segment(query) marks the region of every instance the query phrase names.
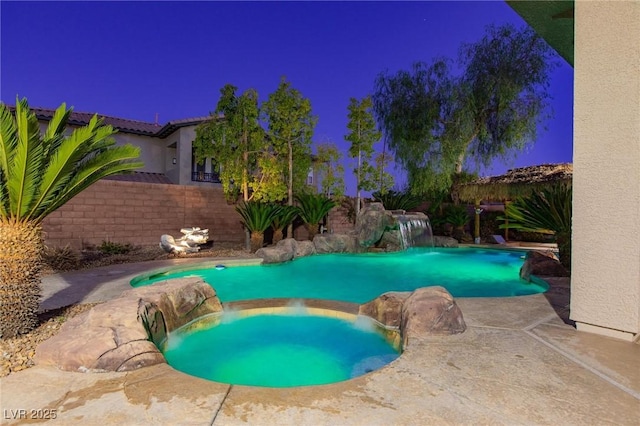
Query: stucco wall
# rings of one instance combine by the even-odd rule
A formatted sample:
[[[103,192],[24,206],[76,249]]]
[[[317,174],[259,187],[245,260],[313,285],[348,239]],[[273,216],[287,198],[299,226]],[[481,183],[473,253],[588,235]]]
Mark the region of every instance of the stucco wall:
[[[572,283],[571,318],[578,322],[578,329],[628,338],[640,331],[640,51],[640,2],[596,2],[576,1],[575,8],[574,145],[574,173]]]

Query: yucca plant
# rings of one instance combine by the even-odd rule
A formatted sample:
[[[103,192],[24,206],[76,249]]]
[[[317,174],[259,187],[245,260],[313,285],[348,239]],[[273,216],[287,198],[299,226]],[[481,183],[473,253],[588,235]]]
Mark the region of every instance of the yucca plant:
[[[235,207],[236,211],[241,215],[241,220],[246,229],[250,232],[250,242],[251,251],[254,252],[262,247],[264,242],[264,231],[271,226],[274,219],[280,212],[282,206],[275,204],[252,201],[247,202],[243,202]]]
[[[302,194],[295,197],[299,204],[299,216],[303,221],[308,232],[308,236],[309,240],[313,240],[314,236],[318,233],[320,223],[333,207],[336,206],[336,202],[322,195],[316,194]]]
[[[71,112],[64,103],[56,110],[44,133],[40,133],[39,124],[35,114],[30,110],[26,99],[16,101],[15,116],[4,103],[0,103],[0,337],[7,338],[28,332],[37,325],[37,313],[39,305],[43,243],[41,231],[41,224],[45,217],[101,178],[111,175],[131,171],[144,165],[134,161],[139,155],[140,149],[131,145],[117,146],[111,137],[116,131],[110,126],[104,126],[95,115],[87,125],[76,129],[69,135],[65,136],[65,129]]]
[[[571,237],[572,215],[572,186],[564,184],[560,184],[535,192],[529,197],[516,199],[514,202],[507,204],[505,211],[508,218],[508,224],[499,225],[501,229],[509,228],[529,232],[534,232],[554,235],[558,246],[559,254],[559,259],[563,266],[570,270],[571,266]],[[502,216],[500,220],[504,221],[506,217]]]
[[[295,220],[299,213],[299,209],[295,206],[283,205],[276,216],[274,218],[271,225],[273,229],[273,242],[274,244],[283,239],[283,230],[290,224]]]

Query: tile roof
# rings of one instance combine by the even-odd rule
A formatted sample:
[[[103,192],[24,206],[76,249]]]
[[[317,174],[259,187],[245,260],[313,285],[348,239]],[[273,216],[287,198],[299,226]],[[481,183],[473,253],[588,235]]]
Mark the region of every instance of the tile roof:
[[[161,126],[159,124],[97,114],[102,119],[104,124],[111,125],[119,131],[125,133],[144,135],[152,137],[164,138],[179,128],[193,125],[197,125],[211,118],[210,116],[189,118],[170,121]],[[73,111],[69,118],[68,124],[78,126],[82,126],[87,124],[95,113],[81,112]],[[37,118],[44,121],[49,121],[54,117],[55,109],[42,108],[36,107],[30,107],[30,110],[35,113]],[[7,105],[11,112],[15,110],[15,106]]]
[[[139,172],[133,172],[133,173],[113,175],[103,179],[112,180],[122,181],[139,182],[147,183],[166,184],[173,184],[173,182],[165,175],[161,173]]]

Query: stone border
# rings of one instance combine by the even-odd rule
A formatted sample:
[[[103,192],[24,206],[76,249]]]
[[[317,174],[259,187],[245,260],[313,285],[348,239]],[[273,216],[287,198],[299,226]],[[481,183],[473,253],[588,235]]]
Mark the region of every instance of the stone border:
[[[167,362],[158,347],[166,338],[168,333],[209,315],[222,313],[224,309],[214,289],[200,278],[193,277],[168,280],[124,292],[120,297],[96,306],[90,310],[71,319],[63,325],[59,333],[38,346],[35,360],[38,365],[52,365],[64,371],[88,372],[127,371]],[[394,331],[402,340],[402,347],[406,349],[412,340],[428,336],[457,334],[465,331],[466,327],[461,312],[452,296],[443,287],[424,287],[411,292],[396,292],[386,293],[363,305],[315,299],[299,299],[312,309],[345,313],[349,315],[366,315],[382,325],[382,329]],[[271,299],[255,301],[235,302],[226,305],[235,307],[272,308],[289,303],[292,299]]]

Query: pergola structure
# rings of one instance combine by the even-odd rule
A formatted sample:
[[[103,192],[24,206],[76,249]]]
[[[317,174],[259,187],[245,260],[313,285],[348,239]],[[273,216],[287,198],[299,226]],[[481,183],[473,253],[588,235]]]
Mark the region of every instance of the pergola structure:
[[[579,330],[637,342],[640,336],[640,72],[640,0],[611,1],[540,1],[507,1],[574,69],[573,216],[572,220],[571,317]]]
[[[454,190],[454,197],[461,201],[475,204],[475,213],[474,236],[478,242],[480,235],[480,206],[482,201],[499,201],[506,205],[510,201],[514,200],[519,197],[526,197],[536,191],[559,184],[571,185],[574,166],[570,163],[561,163],[559,164],[546,164],[510,169],[503,175],[487,177],[482,177],[470,182],[458,185]],[[505,239],[508,240],[508,229],[505,229]]]

